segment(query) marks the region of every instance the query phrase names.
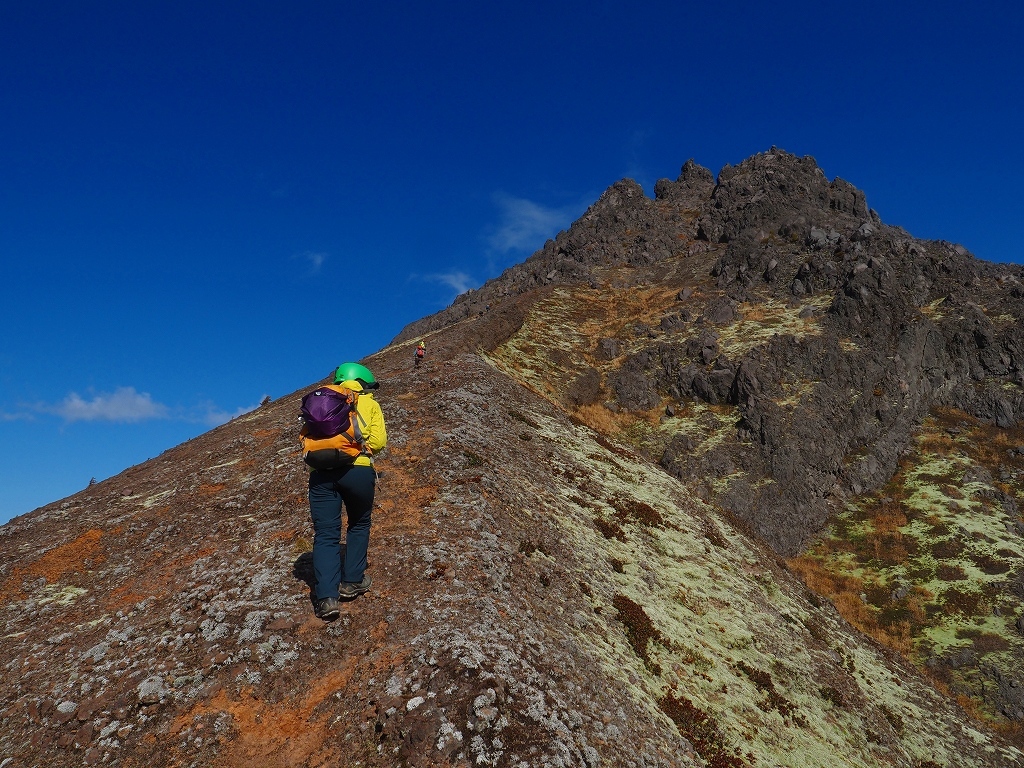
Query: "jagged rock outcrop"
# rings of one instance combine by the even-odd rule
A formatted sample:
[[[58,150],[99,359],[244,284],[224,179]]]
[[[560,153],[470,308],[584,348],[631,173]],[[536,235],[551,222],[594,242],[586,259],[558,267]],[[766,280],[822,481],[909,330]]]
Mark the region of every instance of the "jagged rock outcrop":
[[[645,412],[671,397],[737,405],[742,441],[723,446],[710,464],[741,469],[763,488],[752,496],[726,494],[720,498],[779,552],[792,555],[831,518],[832,498],[877,488],[891,476],[916,424],[932,407],[951,406],[1006,427],[1024,418],[1024,273],[1018,266],[981,263],[959,245],[914,239],[903,230],[882,224],[860,191],[841,179],[828,180],[814,160],[773,149],[734,166],[726,166],[713,184],[710,172],[688,160],[676,181],[659,180],[653,201],[632,181],[617,182],[581,218],[531,258],[455,301],[451,308],[407,327],[394,341],[400,342],[491,307],[540,285],[657,284],[690,268],[685,290],[702,290],[703,306],[663,315],[656,331],[642,331],[651,338],[606,372],[608,390],[618,407]],[[790,334],[766,334],[764,342],[730,355],[717,340],[718,328],[742,326],[743,314],[782,302],[815,330],[812,339]],[[685,437],[668,445],[661,464],[682,478],[703,476],[709,462],[691,457]],[[782,390],[802,390],[798,403],[789,403]]]

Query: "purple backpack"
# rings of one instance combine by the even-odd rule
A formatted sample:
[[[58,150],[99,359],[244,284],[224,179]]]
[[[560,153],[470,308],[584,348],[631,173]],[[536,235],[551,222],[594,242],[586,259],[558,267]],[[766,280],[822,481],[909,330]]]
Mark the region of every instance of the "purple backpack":
[[[306,394],[302,400],[300,416],[305,425],[308,436],[315,439],[321,439],[333,437],[348,431],[351,423],[351,415],[355,407],[358,394],[346,388],[342,393],[327,387],[323,387]]]

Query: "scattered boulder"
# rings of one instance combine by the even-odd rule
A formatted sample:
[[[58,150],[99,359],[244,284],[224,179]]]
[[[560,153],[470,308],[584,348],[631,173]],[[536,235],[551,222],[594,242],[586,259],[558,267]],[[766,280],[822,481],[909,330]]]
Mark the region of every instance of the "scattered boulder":
[[[148,706],[158,704],[162,701],[166,694],[163,678],[155,675],[149,677],[144,680],[137,686],[138,699],[140,706]]]
[[[601,374],[594,368],[588,368],[571,382],[566,391],[566,398],[569,404],[574,407],[591,404],[600,400],[602,395]]]

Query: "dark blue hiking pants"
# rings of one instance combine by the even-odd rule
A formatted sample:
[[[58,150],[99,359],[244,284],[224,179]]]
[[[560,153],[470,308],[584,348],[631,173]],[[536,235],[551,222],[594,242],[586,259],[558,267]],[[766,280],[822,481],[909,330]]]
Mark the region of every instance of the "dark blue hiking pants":
[[[358,583],[362,581],[366,567],[376,475],[374,467],[357,465],[337,470],[324,471],[318,470],[312,471],[309,478],[309,504],[314,531],[313,564],[316,581],[315,598],[319,600],[330,597],[339,598],[339,581]],[[347,527],[345,544],[344,567],[341,562],[341,513],[343,504],[347,515]]]

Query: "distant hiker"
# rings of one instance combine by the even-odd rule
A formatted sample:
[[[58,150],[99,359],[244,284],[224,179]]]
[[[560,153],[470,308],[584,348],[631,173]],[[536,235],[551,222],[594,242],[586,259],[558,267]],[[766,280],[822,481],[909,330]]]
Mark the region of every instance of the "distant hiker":
[[[414,358],[416,367],[419,367],[425,356],[425,344],[421,341],[418,345],[415,351]]]
[[[340,616],[339,599],[351,599],[369,590],[373,580],[365,573],[376,478],[372,455],[386,447],[387,435],[383,414],[372,393],[379,385],[371,371],[361,364],[348,362],[338,367],[333,384],[321,388],[303,398],[303,415],[306,420],[300,434],[305,460],[311,467],[308,496],[314,533],[313,566],[315,577],[315,613],[321,620],[330,621]],[[343,431],[334,436],[317,437],[315,419],[320,412],[313,404],[307,409],[307,399],[319,394],[322,400],[330,400],[332,392],[348,398],[354,408],[344,414]],[[341,562],[341,519],[342,505],[347,512],[344,563]]]

